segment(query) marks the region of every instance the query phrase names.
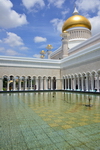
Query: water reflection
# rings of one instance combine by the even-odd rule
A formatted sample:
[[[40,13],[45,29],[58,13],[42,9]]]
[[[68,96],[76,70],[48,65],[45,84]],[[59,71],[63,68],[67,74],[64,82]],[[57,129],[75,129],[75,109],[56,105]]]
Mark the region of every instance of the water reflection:
[[[29,106],[36,108],[44,106],[42,107],[52,107],[50,108],[58,110],[60,111],[65,109],[63,108],[66,108],[78,105],[84,110],[84,107],[82,107],[90,102],[88,100],[90,96],[91,100],[91,104],[93,105],[93,110],[95,107],[95,109],[100,107],[100,99],[99,95],[86,94],[72,93],[68,92],[70,93],[64,92],[43,92],[39,93],[35,92],[37,93],[21,93],[17,94],[17,92],[14,96],[14,97],[18,95],[18,98],[22,101]]]
[[[52,127],[56,125],[58,128],[58,126],[62,129],[72,128],[75,127],[87,125],[96,123],[100,123],[100,97],[99,95],[85,94],[74,93],[66,92],[43,92],[39,93],[37,92],[31,93],[19,93],[1,94],[0,97],[0,101],[2,108],[3,110],[4,108],[4,114],[6,114],[9,112],[10,114],[15,113],[16,113],[17,119],[19,119],[21,120],[20,116],[21,112],[23,116],[22,118],[24,119],[27,115],[27,121],[29,117],[33,113],[36,119],[37,122],[37,118],[39,123],[42,121],[44,121]],[[91,100],[91,105],[93,105],[93,107],[85,107],[89,102],[88,100],[90,96]],[[40,118],[40,122],[39,120]]]

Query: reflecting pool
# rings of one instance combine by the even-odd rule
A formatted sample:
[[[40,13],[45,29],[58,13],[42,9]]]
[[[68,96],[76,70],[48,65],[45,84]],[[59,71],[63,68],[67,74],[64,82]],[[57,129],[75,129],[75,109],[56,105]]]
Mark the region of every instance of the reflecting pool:
[[[63,92],[37,92],[31,93],[9,93],[0,94],[0,133],[1,145],[0,150],[100,150],[100,95],[84,94],[73,93]],[[89,98],[91,98],[90,105],[91,103],[92,107],[86,107],[89,103]]]

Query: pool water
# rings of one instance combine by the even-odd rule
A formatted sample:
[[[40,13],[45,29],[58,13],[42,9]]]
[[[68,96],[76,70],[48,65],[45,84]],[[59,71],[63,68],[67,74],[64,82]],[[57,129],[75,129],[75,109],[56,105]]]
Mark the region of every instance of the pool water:
[[[33,93],[9,93],[0,94],[0,134],[1,144],[0,150],[100,150],[100,95],[84,94],[73,93],[63,92],[35,92]],[[91,98],[90,105],[91,103],[92,107],[86,107],[89,103],[89,98]]]

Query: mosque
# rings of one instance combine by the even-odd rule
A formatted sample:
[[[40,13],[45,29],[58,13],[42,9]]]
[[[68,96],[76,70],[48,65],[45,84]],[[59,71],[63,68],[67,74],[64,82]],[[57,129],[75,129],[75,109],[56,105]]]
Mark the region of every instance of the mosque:
[[[49,59],[28,58],[22,57],[0,56],[0,91],[16,91],[39,90],[66,90],[79,91],[96,92],[100,93],[100,33],[97,34],[93,36],[91,34],[91,25],[88,19],[78,13],[77,9],[75,8],[73,13],[72,16],[65,21],[62,27],[62,31],[61,35],[62,41],[62,45],[58,49],[51,53],[49,53]],[[42,53],[44,53],[43,50]]]

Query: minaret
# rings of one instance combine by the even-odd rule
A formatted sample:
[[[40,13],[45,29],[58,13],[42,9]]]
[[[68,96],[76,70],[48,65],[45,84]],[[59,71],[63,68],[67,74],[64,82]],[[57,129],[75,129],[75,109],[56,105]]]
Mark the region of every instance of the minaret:
[[[69,33],[65,31],[61,34],[62,38],[62,52],[63,50],[62,54],[63,52],[62,57],[64,58],[68,56],[68,39]]]

